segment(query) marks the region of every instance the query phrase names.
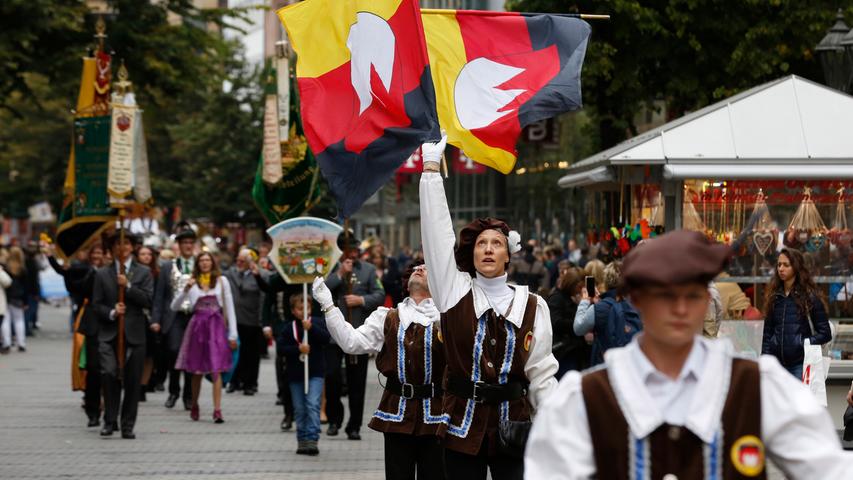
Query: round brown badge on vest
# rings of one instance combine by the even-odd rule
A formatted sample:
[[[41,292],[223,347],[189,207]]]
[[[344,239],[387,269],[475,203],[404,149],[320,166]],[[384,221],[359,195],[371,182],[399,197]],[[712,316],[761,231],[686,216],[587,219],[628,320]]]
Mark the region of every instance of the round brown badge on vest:
[[[529,352],[530,349],[532,344],[533,338],[533,333],[534,332],[530,331],[525,336],[523,344],[523,347],[526,352]]]
[[[754,477],[759,475],[764,470],[765,462],[765,455],[764,446],[761,440],[755,436],[751,435],[747,435],[741,437],[735,441],[731,449],[731,460],[736,470],[743,475],[749,477]]]

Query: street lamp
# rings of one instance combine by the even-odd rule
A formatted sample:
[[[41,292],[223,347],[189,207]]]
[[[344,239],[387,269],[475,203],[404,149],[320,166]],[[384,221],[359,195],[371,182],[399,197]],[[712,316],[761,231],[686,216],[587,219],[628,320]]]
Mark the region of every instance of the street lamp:
[[[853,38],[848,35],[850,29],[844,21],[844,16],[840,8],[837,14],[835,23],[815,48],[817,54],[820,59],[827,85],[838,90],[849,92],[852,66],[851,58],[842,42],[847,35],[853,45]]]

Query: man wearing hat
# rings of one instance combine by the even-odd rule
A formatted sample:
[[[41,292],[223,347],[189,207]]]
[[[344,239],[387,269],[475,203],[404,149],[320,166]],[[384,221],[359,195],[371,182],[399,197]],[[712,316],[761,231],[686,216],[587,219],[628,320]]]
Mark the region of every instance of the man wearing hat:
[[[141,379],[145,355],[146,332],[150,325],[142,309],[151,309],[153,292],[153,280],[149,269],[133,260],[132,253],[137,239],[130,233],[117,231],[107,239],[106,246],[111,250],[114,262],[98,270],[95,276],[93,291],[93,307],[100,322],[98,347],[105,407],[103,428],[100,432],[102,436],[111,436],[116,427],[121,405],[121,428],[122,438],[131,439],[135,438],[134,430],[141,387]],[[118,324],[121,315],[124,319],[124,369],[119,371]],[[124,302],[119,301],[119,289],[124,287]],[[122,399],[122,384],[124,393]]]
[[[153,302],[152,317],[155,330],[161,332],[166,341],[167,358],[166,363],[169,369],[169,395],[165,403],[166,408],[173,408],[180,395],[183,400],[185,410],[191,410],[191,374],[174,369],[186,328],[192,315],[191,307],[187,301],[177,312],[170,307],[173,297],[183,291],[192,274],[195,259],[194,254],[197,235],[187,222],[179,222],[174,239],[179,249],[179,255],[177,259],[162,263]],[[182,373],[184,377],[184,385],[182,391],[180,381]]]
[[[699,232],[676,231],[649,241],[628,253],[623,264],[624,289],[643,318],[644,330],[625,347],[608,350],[603,367],[583,373],[569,372],[540,410],[530,435],[525,461],[528,479],[649,478],[670,480],[766,478],[766,455],[792,479],[853,479],[853,454],[843,452],[826,409],[816,403],[811,393],[771,356],[761,356],[757,362],[736,356],[727,340],[707,340],[700,335],[709,301],[708,284],[726,265],[731,253],[727,246],[709,241]]]
[[[360,327],[371,312],[384,303],[385,293],[374,266],[367,262],[359,261],[359,242],[349,231],[339,234],[337,243],[343,254],[339,263],[326,280],[326,284],[332,293],[336,305],[344,314],[345,320],[355,328]],[[368,361],[368,355],[345,355],[339,347],[333,342],[326,347],[326,412],[329,422],[328,436],[336,435],[343,422],[343,406],[341,400],[341,375],[340,364],[345,360],[345,370],[347,381],[350,416],[345,429],[348,439],[353,440],[360,440],[360,429],[362,422]]]
[[[520,236],[502,221],[492,218],[477,219],[462,229],[457,246],[450,213],[437,165],[446,145],[446,137],[440,142],[423,144],[424,171],[420,180],[421,231],[431,293],[437,308],[442,313],[441,330],[446,362],[444,385],[443,409],[447,417],[436,433],[444,440],[446,474],[449,479],[485,479],[488,471],[495,480],[522,479],[524,466],[522,455],[531,416],[555,387],[558,364],[552,353],[552,332],[547,303],[525,285],[509,286],[506,271],[512,254],[520,250]]]

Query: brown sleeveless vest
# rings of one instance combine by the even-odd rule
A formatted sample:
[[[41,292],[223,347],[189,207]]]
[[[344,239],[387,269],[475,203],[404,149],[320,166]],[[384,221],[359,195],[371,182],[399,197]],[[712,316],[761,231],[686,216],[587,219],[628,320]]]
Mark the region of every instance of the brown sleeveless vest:
[[[494,384],[513,382],[528,382],[524,369],[529,355],[530,339],[527,335],[532,332],[535,319],[537,300],[534,294],[528,296],[521,328],[516,327],[502,316],[497,316],[491,308],[478,319],[475,315],[473,294],[470,290],[457,304],[442,315],[441,330],[443,337],[447,364],[445,380],[451,376]],[[501,418],[517,421],[529,420],[531,409],[526,397],[514,401],[497,404],[477,403],[472,400],[458,397],[449,392],[445,384],[443,410],[447,416],[447,422],[439,426],[437,434],[443,437],[446,448],[470,455],[477,455],[484,441],[488,442],[488,455],[494,455],[497,444],[497,430]]]
[[[598,478],[605,479],[707,479],[711,480],[765,479],[764,463],[765,457],[761,436],[760,378],[757,362],[743,359],[733,359],[730,384],[721,419],[721,426],[712,443],[706,444],[689,430],[683,427],[661,425],[645,439],[634,438],[619,406],[605,367],[585,374],[582,379],[582,390],[588,418]]]
[[[404,332],[401,328],[398,310],[390,309],[386,316],[384,326],[384,343],[376,358],[376,366],[380,373],[386,377],[396,378],[402,383],[408,383],[418,385],[433,383],[440,386],[445,366],[444,357],[444,349],[439,339],[439,330],[437,324],[428,327],[412,322]],[[441,398],[423,399],[406,399],[384,390],[378,407],[369,424],[370,429],[382,432],[421,435],[434,435],[438,426],[444,419],[441,409]]]

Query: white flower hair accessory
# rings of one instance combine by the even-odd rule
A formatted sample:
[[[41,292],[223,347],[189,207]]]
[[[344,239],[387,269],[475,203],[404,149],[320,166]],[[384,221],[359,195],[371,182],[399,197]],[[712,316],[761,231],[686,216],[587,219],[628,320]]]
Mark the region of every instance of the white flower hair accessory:
[[[508,242],[508,247],[510,254],[515,254],[521,250],[521,238],[519,232],[515,231],[516,230],[511,230],[507,236]]]

